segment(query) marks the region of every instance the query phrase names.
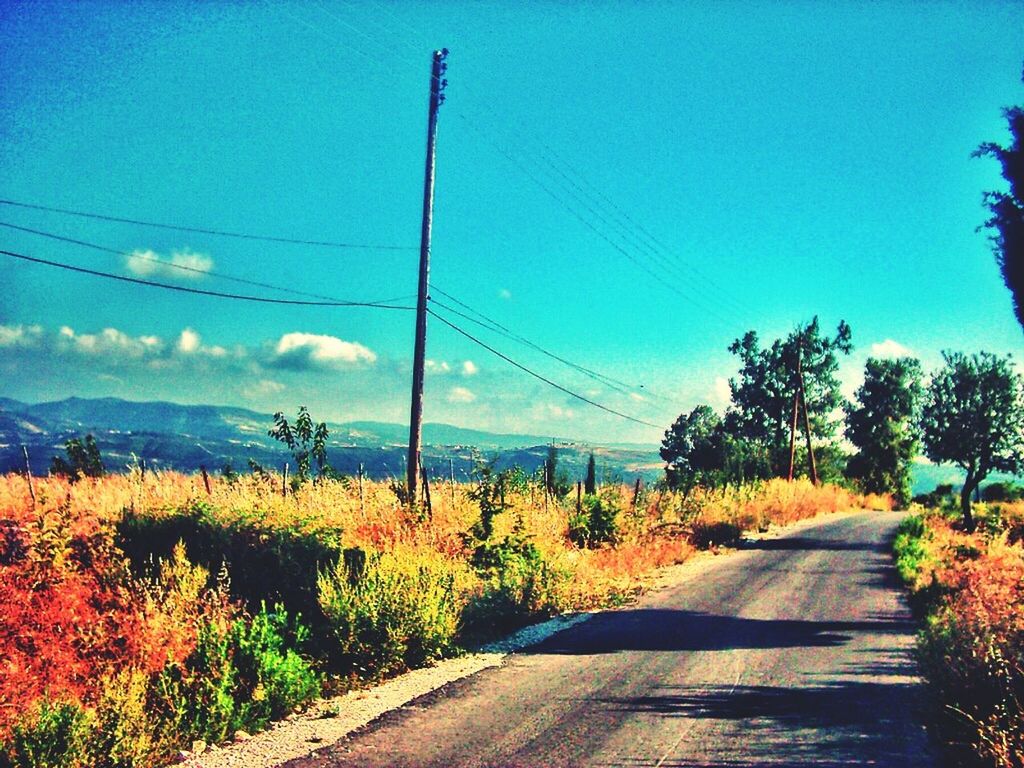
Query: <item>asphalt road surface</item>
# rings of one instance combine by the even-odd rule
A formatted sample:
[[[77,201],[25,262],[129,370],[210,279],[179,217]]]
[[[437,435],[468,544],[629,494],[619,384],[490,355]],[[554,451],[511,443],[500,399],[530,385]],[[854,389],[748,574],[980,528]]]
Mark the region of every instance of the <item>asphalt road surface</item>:
[[[888,550],[900,514],[868,512],[842,516],[768,540],[746,544],[743,551],[716,559],[694,576],[644,597],[636,607],[606,612],[511,657],[503,666],[457,681],[388,714],[313,757],[290,761],[289,768],[342,766],[648,766],[656,768],[778,766],[931,766],[934,762],[920,718],[922,692],[910,658],[914,627],[902,601]]]

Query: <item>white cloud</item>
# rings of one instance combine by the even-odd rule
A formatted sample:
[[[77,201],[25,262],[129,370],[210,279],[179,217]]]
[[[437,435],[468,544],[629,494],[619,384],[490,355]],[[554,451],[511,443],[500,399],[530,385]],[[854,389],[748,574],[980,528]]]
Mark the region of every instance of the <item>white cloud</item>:
[[[708,396],[709,405],[717,411],[722,412],[727,409],[731,401],[731,391],[728,379],[724,377],[716,377],[712,386],[711,392]]]
[[[201,341],[199,334],[188,327],[181,332],[177,345],[178,351],[187,354],[196,353],[200,348]]]
[[[26,326],[22,325],[10,326],[0,324],[0,347],[35,347],[39,342],[43,333],[43,329],[39,325]]]
[[[911,356],[912,352],[906,347],[891,339],[887,339],[882,342],[871,345],[871,356],[878,358],[896,358],[900,357]]]
[[[117,329],[109,327],[96,334],[78,334],[68,326],[62,326],[57,339],[57,349],[92,356],[107,356],[121,358],[136,358],[161,353],[164,345],[161,339],[151,335],[136,337],[132,337]]]
[[[257,400],[277,394],[281,392],[285,389],[285,385],[276,381],[264,379],[256,382],[246,387],[241,390],[243,396],[248,399],[253,400]]]
[[[470,360],[465,360],[462,365],[462,374],[465,376],[471,376],[475,375],[479,372],[479,368]]]
[[[212,270],[214,263],[212,257],[187,250],[173,251],[169,259],[165,259],[152,250],[140,250],[133,251],[126,259],[126,267],[134,274],[145,277],[153,276],[176,277],[182,279],[200,279]]]
[[[457,403],[462,404],[475,402],[477,396],[471,391],[464,387],[453,387],[449,392],[447,399],[449,403]]]
[[[359,343],[347,341],[333,336],[294,332],[283,335],[275,345],[273,358],[270,363],[279,367],[301,370],[317,367],[335,368],[363,364],[373,364],[378,357],[375,353]]]
[[[498,297],[504,300],[511,300],[513,294],[509,290],[505,288],[501,288],[498,292]]]
[[[634,392],[629,392],[629,398],[636,402],[646,402],[646,398],[638,393]]]
[[[574,419],[577,413],[572,409],[549,403],[535,405],[531,410],[531,415],[536,419],[544,421],[552,419],[561,420]]]
[[[438,361],[427,359],[424,363],[425,372],[436,374],[445,374],[451,372],[451,366],[446,361]]]

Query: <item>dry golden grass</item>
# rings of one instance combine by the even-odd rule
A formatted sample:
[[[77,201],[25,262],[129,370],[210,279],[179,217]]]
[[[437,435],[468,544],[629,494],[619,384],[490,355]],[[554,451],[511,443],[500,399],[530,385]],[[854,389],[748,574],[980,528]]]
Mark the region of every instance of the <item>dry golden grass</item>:
[[[224,525],[246,521],[308,533],[323,530],[340,531],[343,545],[381,551],[422,547],[452,558],[468,558],[470,551],[467,534],[481,513],[469,494],[473,486],[440,484],[432,489],[433,512],[427,520],[412,515],[401,503],[387,483],[366,480],[360,489],[357,479],[306,484],[295,493],[282,494],[280,481],[244,475],[232,482],[210,476],[210,494],[200,476],[169,472],[131,473],[75,482],[56,477],[34,479],[38,503],[33,507],[26,479],[14,473],[0,478],[0,518],[23,523],[61,505],[68,508],[67,518],[114,524],[128,511],[154,515],[169,514],[200,504],[207,505]],[[566,608],[598,605],[609,600],[616,601],[639,588],[647,575],[656,568],[684,560],[694,549],[691,539],[694,528],[725,524],[738,532],[785,524],[821,514],[857,508],[892,509],[889,497],[864,497],[832,485],[815,486],[805,480],[773,480],[737,488],[695,489],[687,495],[670,491],[644,490],[634,510],[632,487],[606,487],[601,494],[620,510],[617,519],[619,535],[615,545],[580,550],[567,539],[568,516],[575,510],[575,497],[545,502],[543,491],[535,487],[506,495],[505,510],[494,518],[495,541],[514,533],[529,539],[550,563],[573,574],[562,603]]]

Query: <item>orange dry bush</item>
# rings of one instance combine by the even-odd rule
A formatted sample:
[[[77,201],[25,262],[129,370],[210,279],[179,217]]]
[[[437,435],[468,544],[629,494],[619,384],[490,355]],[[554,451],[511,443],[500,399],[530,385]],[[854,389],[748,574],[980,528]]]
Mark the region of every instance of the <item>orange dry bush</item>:
[[[981,525],[977,534],[963,533],[960,524],[938,514],[926,515],[921,558],[911,590],[933,607],[918,645],[923,672],[949,714],[948,739],[965,750],[964,760],[973,765],[1021,768],[1024,764],[1024,545],[1009,542],[1009,531],[992,535],[982,532],[995,510],[979,509]]]
[[[72,489],[62,480],[51,478],[38,482],[39,504],[34,507],[28,494],[18,493],[25,480],[9,475],[0,484],[0,742],[5,738],[14,722],[44,697],[86,705],[94,704],[101,693],[100,681],[128,667],[147,675],[160,671],[168,662],[184,660],[195,644],[196,624],[182,619],[198,610],[196,601],[176,608],[168,596],[179,590],[173,567],[164,566],[164,577],[160,585],[142,585],[131,578],[121,553],[115,548],[109,520],[117,515],[110,506],[105,508],[106,520],[90,512],[77,497],[81,488],[86,499],[120,499],[124,484],[117,478],[81,482]]]
[[[15,718],[45,694],[82,703],[94,693],[93,684],[104,671],[121,666],[138,657],[145,643],[142,616],[121,565],[117,561],[103,529],[92,516],[72,517],[66,503],[51,508],[8,510],[0,526],[0,736],[4,736]]]

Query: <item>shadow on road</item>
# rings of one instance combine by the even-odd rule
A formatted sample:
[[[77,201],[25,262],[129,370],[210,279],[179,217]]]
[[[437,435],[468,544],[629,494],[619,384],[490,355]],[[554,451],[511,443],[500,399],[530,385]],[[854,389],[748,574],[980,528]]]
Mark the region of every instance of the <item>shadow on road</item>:
[[[714,615],[692,611],[663,609],[635,609],[598,614],[589,621],[522,652],[526,654],[591,654],[636,651],[713,651],[737,649],[754,649],[837,646],[849,641],[853,633],[905,633],[914,631],[910,620],[880,618],[866,621],[764,620]]]
[[[707,745],[706,752],[699,761],[664,761],[660,766],[704,766],[708,768],[742,768],[766,765],[804,766],[817,768],[856,765],[909,766],[925,755],[907,756],[905,714],[919,706],[919,689],[913,684],[851,681],[809,688],[779,688],[764,686],[664,688],[658,695],[619,699],[606,699],[603,703],[614,711],[629,713],[647,713],[659,716],[733,721],[743,748],[727,741]],[[644,760],[627,759],[618,764],[635,766],[654,765]]]
[[[741,545],[741,549],[748,550],[776,551],[795,550],[844,551],[863,551],[874,552],[888,556],[891,550],[891,545],[887,542],[855,542],[832,540],[810,537],[785,537],[787,538],[744,541]]]

